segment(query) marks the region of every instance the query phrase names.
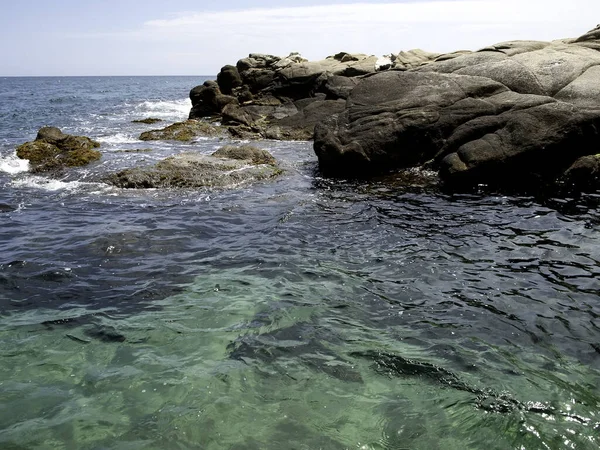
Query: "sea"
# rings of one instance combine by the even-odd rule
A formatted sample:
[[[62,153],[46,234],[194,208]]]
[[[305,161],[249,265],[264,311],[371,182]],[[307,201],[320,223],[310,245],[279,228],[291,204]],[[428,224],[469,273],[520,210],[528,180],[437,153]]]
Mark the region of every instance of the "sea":
[[[322,178],[311,142],[256,141],[251,144],[272,152],[285,172],[276,180],[218,190],[122,190],[103,183],[104,176],[125,168],[150,164],[181,152],[211,153],[222,146],[241,142],[203,137],[191,143],[139,140],[140,133],[186,119],[191,107],[187,92],[208,77],[44,77],[0,79],[0,450],[84,449],[333,450],[600,449],[600,191],[563,198],[505,195],[480,189],[462,195],[395,182],[393,178],[364,181]],[[101,160],[55,178],[30,173],[27,161],[16,158],[15,147],[34,138],[39,128],[47,125],[100,141]],[[152,126],[131,121],[150,117],[164,121]]]

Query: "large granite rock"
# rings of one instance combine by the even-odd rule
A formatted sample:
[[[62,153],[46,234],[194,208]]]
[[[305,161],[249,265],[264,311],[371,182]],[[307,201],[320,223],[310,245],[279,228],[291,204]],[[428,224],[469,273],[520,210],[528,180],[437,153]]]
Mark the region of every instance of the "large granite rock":
[[[348,96],[347,107],[343,112],[317,124],[314,145],[322,171],[328,175],[359,176],[400,168],[423,165],[437,169],[446,185],[457,187],[485,184],[514,187],[536,185],[557,180],[578,158],[598,153],[600,146],[600,30],[596,29],[577,39],[550,42],[520,41],[506,42],[485,48],[477,52],[457,52],[446,56],[416,52],[396,57],[397,70],[385,71],[362,79]]]
[[[29,160],[31,171],[36,173],[62,170],[68,167],[74,167],[83,166],[100,159],[101,153],[94,149],[100,146],[99,142],[94,141],[87,137],[66,134],[56,127],[44,127],[39,130],[35,140],[30,142],[25,143],[17,147],[16,152],[19,158]]]
[[[108,177],[105,181],[120,188],[135,188],[139,189],[156,188],[232,188],[250,183],[274,178],[281,173],[274,158],[268,152],[251,146],[235,147],[228,146],[218,150],[210,156],[193,153],[184,153],[164,159],[155,165],[147,167],[138,167],[121,171]]]

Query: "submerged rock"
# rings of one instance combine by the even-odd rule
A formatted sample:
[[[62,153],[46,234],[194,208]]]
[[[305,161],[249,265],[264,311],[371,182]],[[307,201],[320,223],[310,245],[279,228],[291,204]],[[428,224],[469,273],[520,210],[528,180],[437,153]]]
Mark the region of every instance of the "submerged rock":
[[[440,55],[416,52],[397,55],[395,63],[398,70],[381,72],[362,79],[348,96],[347,107],[343,112],[318,123],[315,132],[315,151],[324,174],[335,176],[362,176],[426,164],[437,171],[447,187],[460,188],[484,184],[500,187],[536,187],[544,183],[554,183],[580,157],[598,153],[600,139],[600,33],[591,32],[578,39],[549,42],[525,41],[504,42],[478,51]],[[569,174],[583,173],[574,167]],[[590,164],[589,174],[596,173]]]
[[[157,118],[146,118],[142,119],[132,120],[132,124],[133,123],[152,124],[161,122],[164,120]]]
[[[16,153],[19,158],[29,160],[32,172],[45,172],[63,169],[67,167],[72,167],[83,166],[100,159],[101,153],[94,149],[100,146],[99,142],[94,141],[87,137],[64,134],[61,130],[55,127],[43,127],[39,131],[35,140],[30,142],[25,143],[16,148]]]
[[[276,162],[275,158],[267,151],[249,145],[237,146],[224,146],[212,154],[212,156],[225,159],[245,160],[257,165],[264,164],[275,166]]]
[[[215,137],[216,136],[224,136],[225,130],[205,122],[197,120],[188,120],[184,122],[179,122],[168,126],[162,129],[143,132],[140,136],[140,140],[146,141],[153,140],[174,140],[186,142],[192,141],[198,137],[207,136]]]
[[[217,188],[235,187],[239,185],[274,178],[282,172],[276,165],[275,159],[267,152],[250,146],[242,147],[224,147],[210,156],[193,153],[185,153],[167,158],[153,166],[128,169],[122,171],[108,177],[107,182],[120,188],[198,188],[202,187]]]

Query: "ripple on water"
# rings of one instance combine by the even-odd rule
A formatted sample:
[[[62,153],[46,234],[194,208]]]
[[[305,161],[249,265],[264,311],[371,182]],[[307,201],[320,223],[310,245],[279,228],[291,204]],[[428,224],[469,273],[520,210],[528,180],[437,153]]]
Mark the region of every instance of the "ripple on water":
[[[0,381],[6,400],[0,410],[0,444],[89,448],[114,446],[117,441],[130,448],[414,448],[558,448],[567,440],[584,449],[596,445],[599,370],[598,229],[588,225],[598,214],[590,207],[579,216],[527,199],[500,197],[461,197],[314,179],[314,166],[286,156],[289,172],[278,182],[237,191],[188,194],[109,193],[28,193],[26,209],[8,212],[0,234],[4,261],[0,261],[1,351]],[[279,148],[284,156],[304,149]],[[22,198],[0,199],[7,204],[18,204]]]

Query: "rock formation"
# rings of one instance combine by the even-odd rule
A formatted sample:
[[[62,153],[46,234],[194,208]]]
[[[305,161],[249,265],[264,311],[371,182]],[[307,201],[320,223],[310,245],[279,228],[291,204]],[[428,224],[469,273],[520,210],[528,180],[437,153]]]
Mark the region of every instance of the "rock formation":
[[[309,62],[297,54],[293,53],[284,58],[269,55],[253,54],[237,62],[236,66],[228,65],[223,67],[217,77],[217,81],[208,81],[190,91],[192,106],[189,119],[218,118],[233,137],[244,138],[261,138],[285,140],[312,140],[315,125],[326,118],[343,111],[349,94],[361,77],[391,67],[391,60],[383,66],[379,58],[370,55],[340,53],[320,61]]]
[[[600,26],[578,38],[550,42],[530,41],[509,41],[490,46],[475,52],[461,51],[443,54],[412,50],[381,58],[359,54],[339,53],[324,60],[309,62],[296,53],[284,58],[268,55],[252,54],[233,65],[224,66],[215,80],[191,89],[191,119],[219,120],[230,135],[241,138],[312,139],[321,170],[325,176],[362,177],[413,167],[438,171],[444,185],[454,189],[484,184],[497,187],[523,188],[560,183],[571,186],[598,186],[597,156],[600,146],[600,31]],[[586,183],[576,181],[586,174]]]
[[[281,173],[274,158],[264,150],[249,146],[236,147],[227,146],[218,150],[210,156],[193,153],[184,153],[164,159],[155,165],[147,167],[138,167],[121,171],[108,177],[106,181],[111,184],[123,188],[198,188],[202,187],[215,188],[226,188],[274,178]]]
[[[572,166],[579,158],[598,153],[600,146],[600,27],[579,38],[550,42],[516,41],[497,44],[475,52],[459,52],[447,55],[414,54],[396,58],[393,69],[364,78],[348,95],[346,110],[316,125],[314,146],[323,173],[335,176],[362,176],[392,169],[423,165],[440,171],[440,176],[446,185],[454,188],[482,184],[504,187],[529,187],[558,180],[573,182],[573,175],[585,166],[592,184],[597,177],[597,157],[584,159]],[[570,176],[561,177],[568,168]]]
[[[16,153],[19,158],[29,160],[31,171],[36,173],[61,170],[67,167],[83,166],[100,159],[101,153],[94,149],[100,146],[99,142],[94,141],[87,137],[64,134],[61,130],[55,127],[43,127],[38,132],[36,139],[33,141],[25,143],[16,148]]]

